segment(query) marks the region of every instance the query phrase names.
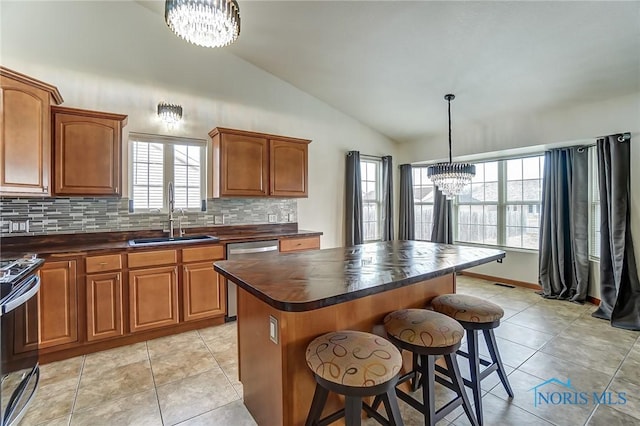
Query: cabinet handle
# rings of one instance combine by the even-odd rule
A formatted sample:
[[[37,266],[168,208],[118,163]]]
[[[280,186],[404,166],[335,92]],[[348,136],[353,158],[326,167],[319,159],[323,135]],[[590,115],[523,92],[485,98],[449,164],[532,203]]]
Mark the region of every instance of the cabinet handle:
[[[43,188],[43,192],[48,192],[48,186],[44,186]]]
[[[189,271],[188,270],[187,266],[183,266],[183,271],[185,272]]]
[[[100,262],[99,264],[102,266],[107,265],[107,262]]]
[[[120,274],[117,274],[116,277],[116,281],[120,281]]]

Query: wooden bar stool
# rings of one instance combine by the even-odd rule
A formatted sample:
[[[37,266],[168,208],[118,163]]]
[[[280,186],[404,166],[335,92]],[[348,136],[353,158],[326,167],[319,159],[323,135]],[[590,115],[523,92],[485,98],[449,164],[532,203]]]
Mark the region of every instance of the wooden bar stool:
[[[445,294],[434,298],[431,303],[434,310],[457,320],[467,332],[467,353],[461,350],[457,353],[469,359],[471,380],[464,379],[464,384],[472,388],[477,418],[482,426],[483,420],[481,393],[481,381],[496,371],[507,393],[512,399],[514,395],[502,363],[493,329],[499,326],[500,320],[504,314],[503,309],[498,305],[484,299],[472,296],[459,294]],[[479,354],[478,341],[478,333],[482,329],[485,339],[491,357],[491,361],[481,358]],[[484,370],[480,371],[480,365],[486,366]]]
[[[478,425],[477,421],[466,393],[456,358],[456,353],[465,331],[458,322],[442,314],[424,309],[405,309],[390,313],[384,319],[384,324],[389,340],[401,349],[407,350],[418,357],[419,363],[414,362],[414,370],[406,374],[399,379],[398,384],[411,379],[417,380],[418,374],[423,391],[423,399],[422,403],[400,389],[396,388],[397,396],[417,410],[424,414],[425,425],[434,425],[461,404],[472,425]],[[435,409],[435,381],[456,392],[457,396],[438,410]],[[440,371],[449,378],[435,374],[435,359],[442,354],[448,368]],[[379,398],[375,399],[373,409],[379,404]]]
[[[317,384],[308,416],[305,425],[326,425],[334,422],[344,416],[346,425],[361,425],[361,414],[363,409],[372,417],[384,425],[403,426],[394,389],[402,364],[402,357],[397,348],[383,337],[368,333],[348,330],[325,334],[313,340],[308,346],[306,352],[307,365],[313,372]],[[345,408],[338,411],[320,420],[320,418],[330,390],[345,397]],[[362,397],[379,396],[384,403],[388,420],[362,401]]]

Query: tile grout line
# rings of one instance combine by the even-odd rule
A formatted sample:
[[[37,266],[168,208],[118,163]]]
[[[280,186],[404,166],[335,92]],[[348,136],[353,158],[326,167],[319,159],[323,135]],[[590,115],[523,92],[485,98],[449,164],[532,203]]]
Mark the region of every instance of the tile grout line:
[[[76,386],[73,403],[72,402],[71,412],[69,416],[68,425],[69,426],[71,425],[72,418],[75,411],[75,406],[77,401],[79,390],[80,385],[83,373],[84,373],[84,368],[86,359],[86,355],[82,355],[82,362],[78,378],[78,382]]]
[[[620,363],[616,370],[607,384],[605,388],[605,392],[608,390],[612,383],[615,379],[622,366],[629,356],[638,340],[638,337],[632,346],[628,349],[627,353]],[[594,415],[596,410],[600,404],[597,404],[593,409],[584,424],[587,425],[589,421]],[[611,407],[612,409],[616,409],[615,407]],[[634,417],[634,416],[628,415]],[[627,413],[622,413],[625,414]]]
[[[147,342],[148,341],[144,341],[151,372],[156,400],[160,416],[160,420],[163,426],[165,425],[165,422],[162,413],[162,409],[159,400],[157,385],[156,384],[154,371]]]

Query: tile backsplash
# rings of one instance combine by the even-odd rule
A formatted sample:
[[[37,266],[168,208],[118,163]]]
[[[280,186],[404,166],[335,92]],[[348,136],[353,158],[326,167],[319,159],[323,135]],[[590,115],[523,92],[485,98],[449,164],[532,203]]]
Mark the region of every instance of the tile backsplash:
[[[129,213],[128,208],[129,199],[123,198],[17,198],[2,197],[0,201],[0,236],[60,234],[91,232],[127,231],[153,229],[167,229],[169,216],[165,213]],[[297,201],[293,199],[207,199],[207,212],[187,212],[182,219],[183,228],[201,227],[217,225],[216,218],[222,216],[226,225],[254,224],[269,223],[269,215],[275,215],[275,221],[280,223],[297,221]],[[24,221],[29,220],[29,233],[9,234],[9,221]],[[176,218],[181,214],[175,213]]]

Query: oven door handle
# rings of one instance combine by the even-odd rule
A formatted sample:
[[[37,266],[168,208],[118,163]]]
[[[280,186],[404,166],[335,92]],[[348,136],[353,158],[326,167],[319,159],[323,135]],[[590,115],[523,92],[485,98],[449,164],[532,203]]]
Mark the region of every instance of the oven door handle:
[[[15,309],[19,306],[23,304],[33,297],[39,290],[40,286],[40,279],[38,275],[34,275],[22,286],[20,288],[16,295],[14,296],[2,305],[1,310],[2,314],[5,314]]]

